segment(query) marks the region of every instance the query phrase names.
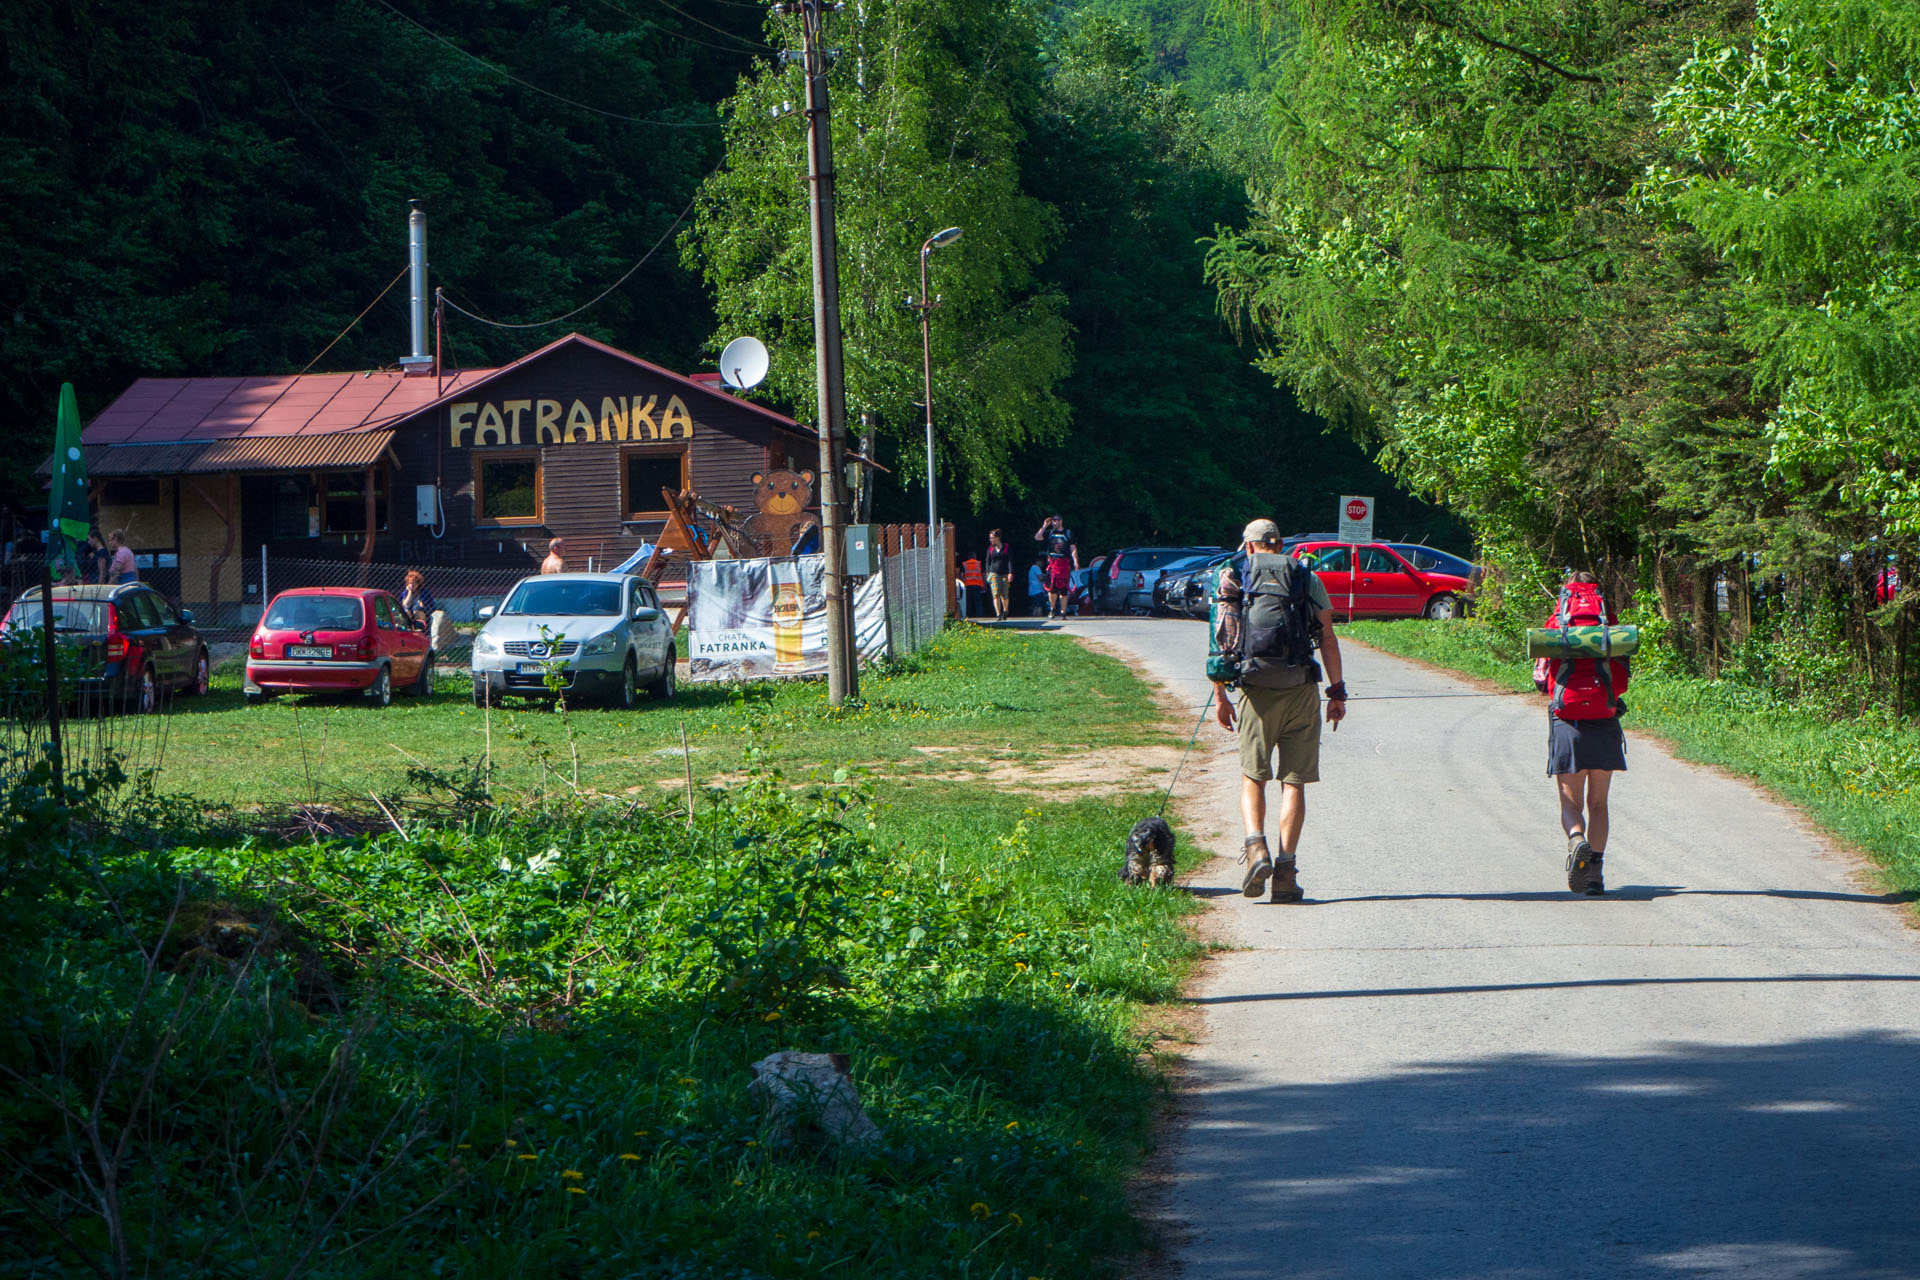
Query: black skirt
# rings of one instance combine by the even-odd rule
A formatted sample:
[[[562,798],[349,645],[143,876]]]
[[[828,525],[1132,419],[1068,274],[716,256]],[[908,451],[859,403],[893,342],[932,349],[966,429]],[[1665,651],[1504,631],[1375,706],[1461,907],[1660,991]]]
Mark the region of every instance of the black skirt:
[[[1570,774],[1587,770],[1623,771],[1627,769],[1624,734],[1617,716],[1605,719],[1573,721],[1564,720],[1549,711],[1548,715],[1549,727],[1549,751],[1546,771],[1548,775]]]

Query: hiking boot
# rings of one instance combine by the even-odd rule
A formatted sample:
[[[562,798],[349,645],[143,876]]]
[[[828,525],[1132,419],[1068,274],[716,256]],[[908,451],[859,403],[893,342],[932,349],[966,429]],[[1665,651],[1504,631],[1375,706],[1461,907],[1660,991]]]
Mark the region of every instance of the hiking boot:
[[[1603,896],[1605,892],[1603,873],[1604,852],[1591,852],[1585,891],[1586,896]]]
[[[1243,896],[1252,899],[1258,898],[1266,887],[1267,880],[1273,873],[1274,868],[1264,835],[1251,837],[1244,841],[1240,861],[1248,866],[1241,888]]]
[[[1600,885],[1600,869],[1601,855],[1594,852],[1583,834],[1569,837],[1569,853],[1566,866],[1568,891],[1578,894],[1596,894],[1604,892],[1603,887],[1594,887]]]
[[[1269,898],[1270,903],[1301,903],[1304,899],[1304,892],[1296,878],[1297,863],[1293,857],[1279,859],[1274,865]]]

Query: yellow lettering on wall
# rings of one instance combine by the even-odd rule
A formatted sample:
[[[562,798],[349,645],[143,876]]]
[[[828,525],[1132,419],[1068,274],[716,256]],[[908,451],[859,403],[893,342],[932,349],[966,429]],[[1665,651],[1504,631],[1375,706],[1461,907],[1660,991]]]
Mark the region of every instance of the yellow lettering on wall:
[[[626,396],[616,397],[603,397],[598,438],[602,441],[625,441],[628,437],[628,414]]]
[[[503,407],[511,422],[510,442],[516,445],[521,444],[521,415],[531,409],[533,401],[524,399],[504,401]]]
[[[693,438],[694,431],[693,422],[689,412],[683,401],[677,395],[670,397],[662,416],[660,438],[671,439],[677,426],[682,437],[689,440]]]
[[[450,447],[457,448],[461,446],[463,434],[472,430],[474,416],[478,407],[477,402],[462,402],[451,405],[449,413],[450,429]]]
[[[559,423],[562,407],[559,401],[543,399],[536,401],[535,444],[560,443],[561,437]]]
[[[574,442],[576,439],[591,444],[595,438],[593,417],[583,401],[576,399],[572,403],[564,426],[561,431],[562,442]]]
[[[645,424],[647,433],[644,439],[658,440],[661,436],[660,424],[651,417],[655,409],[656,397],[648,395],[644,409],[641,404],[639,395],[634,395],[631,406],[631,440],[642,440],[641,427]]]
[[[481,407],[473,437],[473,442],[476,446],[490,444],[508,444],[507,428],[498,408],[493,403],[486,403]],[[514,429],[517,443],[517,422]]]

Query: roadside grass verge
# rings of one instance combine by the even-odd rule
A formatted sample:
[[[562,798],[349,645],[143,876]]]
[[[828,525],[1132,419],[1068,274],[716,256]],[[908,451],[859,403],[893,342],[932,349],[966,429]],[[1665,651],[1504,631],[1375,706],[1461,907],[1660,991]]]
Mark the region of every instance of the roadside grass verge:
[[[492,785],[511,792],[547,791],[573,782],[576,752],[580,787],[607,794],[641,795],[684,778],[680,730],[688,734],[697,785],[735,767],[741,729],[758,728],[765,734],[766,763],[798,772],[852,766],[928,772],[937,766],[919,747],[1008,750],[1018,754],[1147,745],[1170,740],[1157,723],[1151,692],[1119,662],[1090,652],[1064,636],[1013,636],[962,623],[907,660],[863,672],[859,704],[830,710],[822,681],[737,686],[684,684],[673,701],[622,711],[572,707],[564,718],[543,704],[514,701],[489,713],[472,705],[466,677],[443,672],[429,700],[397,696],[390,707],[378,710],[362,699],[295,697],[247,707],[236,674],[220,674],[206,699],[176,699],[169,713],[164,786],[218,804],[318,802],[401,790],[418,765],[449,773],[490,758]]]
[[[1628,694],[1627,725],[1662,737],[1683,758],[1720,767],[1756,781],[1801,809],[1826,832],[1866,853],[1883,868],[1887,888],[1896,894],[1920,895],[1920,729],[1883,714],[1833,719],[1744,683],[1678,675],[1638,662]],[[1483,623],[1459,621],[1362,622],[1342,627],[1343,634],[1382,650],[1494,681],[1510,689],[1531,689],[1531,662]]]
[[[0,1081],[0,1233],[27,1245],[0,1262],[4,1278],[144,1271],[354,1277],[686,1276],[1069,1277],[1108,1275],[1135,1239],[1125,1193],[1164,1088],[1139,1025],[1141,1002],[1171,999],[1196,948],[1180,928],[1191,899],[1117,883],[1120,840],[1158,793],[1034,796],[968,781],[814,768],[782,775],[792,735],[829,734],[803,702],[780,723],[737,707],[725,742],[738,780],[703,790],[691,819],[674,794],[625,799],[524,796],[373,834],[311,843],[117,840],[46,809],[44,791],[10,794],[0,886]],[[1075,740],[1153,740],[1155,710],[1120,663],[964,633],[895,679],[915,700],[1002,747],[1037,748],[1060,735],[1025,709],[966,717],[953,653],[1018,671],[1031,653],[1113,689],[1115,712],[1073,725]],[[845,1053],[880,1142],[839,1152],[812,1127],[788,1137],[766,1126],[747,1090],[747,1064],[778,1049]],[[193,806],[135,795],[163,820],[191,823]]]

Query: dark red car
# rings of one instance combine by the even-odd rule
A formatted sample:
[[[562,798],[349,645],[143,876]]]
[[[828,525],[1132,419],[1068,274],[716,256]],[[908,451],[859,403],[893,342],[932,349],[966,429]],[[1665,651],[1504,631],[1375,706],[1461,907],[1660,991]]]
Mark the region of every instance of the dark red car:
[[[54,587],[52,595],[55,642],[80,649],[85,669],[74,692],[83,708],[103,700],[145,713],[159,711],[169,690],[200,696],[208,691],[210,679],[209,651],[192,624],[192,613],[176,609],[165,597],[143,583]],[[47,618],[39,587],[25,592],[0,620],[0,635],[40,628]],[[38,662],[37,650],[28,657]]]
[[[1372,543],[1355,546],[1331,541],[1310,541],[1293,546],[1292,553],[1312,568],[1327,590],[1336,620],[1357,617],[1423,617],[1440,620],[1454,616],[1460,596],[1468,589],[1468,578],[1436,568],[1421,570],[1386,543]],[[1353,571],[1357,552],[1358,572]]]
[[[366,693],[378,707],[388,706],[396,686],[422,697],[432,692],[433,656],[427,633],[409,618],[394,595],[379,589],[317,587],[290,590],[274,596],[250,640],[243,688],[250,704],[281,693]]]

